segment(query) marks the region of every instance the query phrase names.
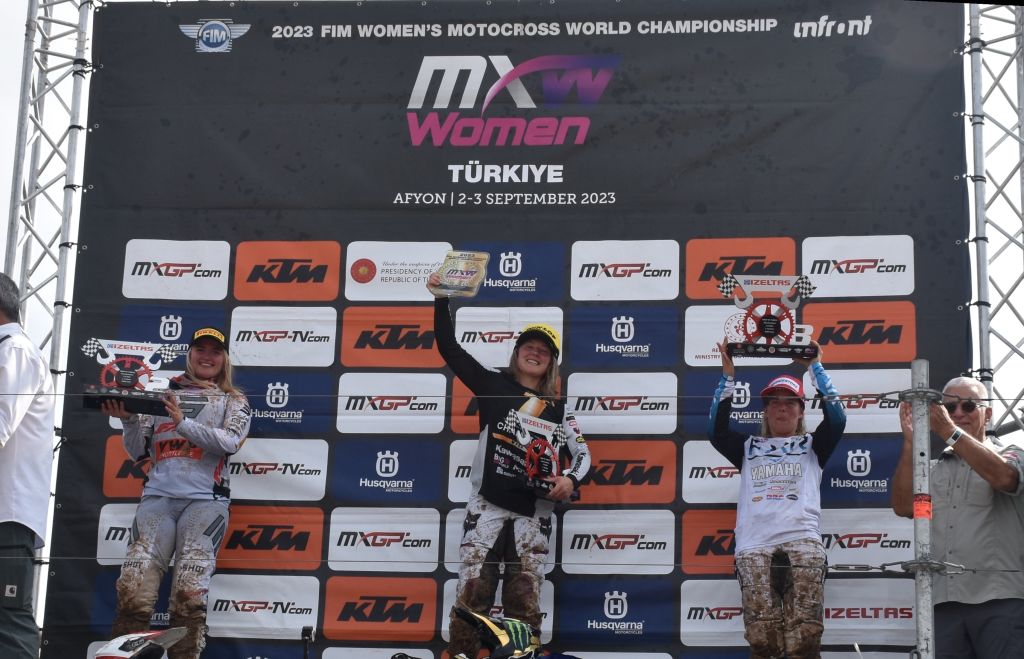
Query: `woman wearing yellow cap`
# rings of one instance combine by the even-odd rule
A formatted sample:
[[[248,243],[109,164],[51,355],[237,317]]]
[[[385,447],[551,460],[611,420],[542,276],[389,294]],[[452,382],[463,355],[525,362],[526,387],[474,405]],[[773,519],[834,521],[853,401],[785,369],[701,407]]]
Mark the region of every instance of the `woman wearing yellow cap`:
[[[125,450],[140,463],[151,464],[132,528],[130,546],[117,583],[117,605],[112,637],[148,630],[161,582],[172,556],[176,556],[169,603],[170,626],[187,628],[185,637],[168,650],[168,659],[198,659],[205,644],[207,594],[220,544],[227,529],[230,496],[228,460],[242,445],[249,431],[251,411],[247,399],[232,382],[232,368],[223,332],[209,327],[195,331],[187,356],[185,373],[171,379],[163,416],[128,413],[121,402],[104,401],[102,411],[123,421]],[[183,402],[190,402],[192,410],[187,416]]]
[[[450,368],[478,398],[481,433],[470,476],[472,492],[468,502],[460,553],[461,566],[455,606],[485,614],[494,601],[500,563],[506,564],[502,601],[505,616],[519,619],[539,630],[541,619],[539,599],[551,530],[551,516],[555,501],[566,501],[590,469],[590,453],[575,419],[557,393],[560,338],[555,328],[543,324],[529,325],[520,332],[507,369],[491,369],[482,365],[457,343],[447,297],[436,296],[434,317],[437,348]],[[451,617],[449,656],[477,657],[479,645],[474,628],[459,617]],[[558,458],[563,452],[569,454],[570,464],[563,472],[558,468]],[[428,288],[434,293],[441,281],[436,272],[428,278]]]
[[[764,412],[760,435],[748,435],[729,428],[735,370],[726,342],[719,344],[724,372],[712,402],[708,433],[713,446],[740,471],[740,491],[737,507],[735,538],[736,573],[740,583],[746,637],[753,659],[769,659],[786,656],[790,659],[815,659],[820,656],[820,645],[823,628],[823,585],[826,569],[826,557],[819,530],[821,508],[820,487],[823,469],[844,433],[846,418],[836,390],[822,364],[820,346],[814,359],[793,359],[806,368],[821,396],[824,419],[813,432],[807,432],[804,419],[805,403],[801,377],[788,374],[775,376],[761,392]]]

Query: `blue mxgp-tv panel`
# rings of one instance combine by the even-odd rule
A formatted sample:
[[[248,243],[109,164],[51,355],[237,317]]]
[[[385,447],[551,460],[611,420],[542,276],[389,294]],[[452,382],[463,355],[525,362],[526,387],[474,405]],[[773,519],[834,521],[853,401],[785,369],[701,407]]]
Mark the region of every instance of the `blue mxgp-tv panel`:
[[[890,507],[890,482],[901,452],[902,438],[898,435],[867,436],[847,433],[839,443],[825,468],[822,478],[822,504],[826,507]]]
[[[240,369],[235,371],[237,381],[244,391],[252,408],[250,436],[277,437],[306,436],[324,437],[335,425],[337,380],[327,373],[256,369]]]
[[[593,306],[574,309],[569,316],[569,335],[566,339],[569,357],[574,368],[619,368],[640,371],[655,368],[669,368],[677,363],[681,338],[680,312],[676,306]]]
[[[226,312],[223,307],[171,306],[142,305],[138,306],[126,305],[122,309],[117,337],[96,337],[98,338],[145,342],[163,345],[167,348],[161,351],[162,359],[161,369],[185,369],[185,357],[192,335],[198,329],[204,327],[216,327],[227,335]]]
[[[331,496],[340,503],[358,503],[400,505],[432,505],[442,498],[447,472],[447,443],[433,438],[403,439],[346,439],[332,442]]]
[[[751,368],[737,368],[735,379],[736,383],[731,418],[731,427],[736,431],[749,434],[756,434],[760,432],[763,406],[760,397],[761,390],[776,376],[783,373],[790,373],[801,377],[795,369],[778,368]],[[720,370],[689,369],[684,376],[682,385],[683,397],[683,428],[687,433],[703,434],[707,431],[711,401],[722,375]],[[805,392],[805,395],[813,396],[815,392]]]
[[[488,242],[480,243],[455,244],[455,249],[486,252],[490,255],[487,268],[487,275],[481,286],[476,299],[482,302],[492,302],[497,301],[528,304],[553,301],[561,302],[565,295],[566,245],[558,242]]]
[[[564,578],[556,590],[558,618],[556,638],[559,647],[627,648],[631,650],[664,648],[678,645],[678,587],[673,580],[661,578],[624,578],[611,576],[596,580],[589,578]]]

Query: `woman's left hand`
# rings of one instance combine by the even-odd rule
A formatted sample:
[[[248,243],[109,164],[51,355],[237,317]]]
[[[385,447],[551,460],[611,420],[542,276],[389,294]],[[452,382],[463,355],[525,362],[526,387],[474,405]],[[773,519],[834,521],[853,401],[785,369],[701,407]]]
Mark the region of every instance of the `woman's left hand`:
[[[165,394],[165,408],[169,417],[170,417],[176,426],[182,422],[184,415],[179,406],[176,396],[171,393]]]
[[[553,476],[546,480],[555,484],[548,493],[546,498],[556,501],[565,501],[569,499],[574,489],[573,481],[567,477],[563,476]]]

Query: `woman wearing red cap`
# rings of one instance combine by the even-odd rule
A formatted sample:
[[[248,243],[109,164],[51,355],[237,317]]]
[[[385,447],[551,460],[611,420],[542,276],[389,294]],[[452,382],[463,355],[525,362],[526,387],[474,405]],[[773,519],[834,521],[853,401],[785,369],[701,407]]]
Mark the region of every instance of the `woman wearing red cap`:
[[[555,501],[566,501],[590,469],[590,453],[574,417],[557,393],[560,338],[555,328],[542,324],[530,325],[520,332],[507,369],[496,370],[483,366],[457,343],[447,297],[438,295],[435,300],[434,324],[438,350],[450,368],[478,398],[481,433],[470,476],[472,490],[467,505],[461,549],[456,606],[486,614],[495,599],[500,562],[505,564],[503,599],[504,615],[527,623],[539,630],[541,619],[539,599],[551,530],[551,516]],[[545,492],[527,484],[531,463],[530,451],[549,444],[555,456],[567,451],[571,463],[561,475],[541,477],[551,488]],[[477,657],[479,643],[473,626],[453,615],[450,624],[449,656]],[[428,288],[433,294],[441,280],[436,272],[428,278]]]
[[[807,432],[804,420],[805,401],[801,378],[786,374],[775,378],[760,392],[764,406],[761,435],[745,435],[729,428],[734,386],[734,365],[725,341],[719,345],[724,372],[711,404],[709,435],[712,445],[741,472],[735,531],[735,563],[741,588],[746,636],[754,659],[809,659],[819,657],[823,623],[823,585],[826,569],[826,557],[819,530],[821,480],[823,468],[844,432],[846,418],[836,390],[821,363],[821,349],[814,359],[794,359],[807,368],[822,399],[824,419],[813,432]]]
[[[123,421],[125,449],[134,460],[151,463],[132,529],[131,540],[117,585],[117,605],[112,637],[148,630],[161,582],[172,556],[176,556],[169,602],[170,627],[186,627],[186,637],[167,650],[169,659],[198,659],[205,644],[207,594],[221,540],[227,528],[229,499],[227,462],[230,456],[241,448],[249,429],[251,412],[247,399],[232,382],[232,369],[224,335],[216,328],[201,328],[194,333],[187,356],[185,373],[172,379],[163,417],[128,413],[121,402],[104,401],[102,411]],[[201,408],[189,418],[181,408],[185,399]]]

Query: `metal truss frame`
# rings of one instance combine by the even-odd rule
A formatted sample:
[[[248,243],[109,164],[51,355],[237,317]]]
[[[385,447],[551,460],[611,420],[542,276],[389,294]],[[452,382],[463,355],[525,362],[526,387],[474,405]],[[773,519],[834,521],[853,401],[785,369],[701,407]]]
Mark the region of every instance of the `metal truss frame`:
[[[973,171],[967,174],[972,192],[974,235],[970,240],[974,247],[974,297],[971,304],[977,312],[975,374],[987,385],[992,400],[993,414],[992,433],[1001,435],[1024,429],[1024,235],[1024,70],[1024,7],[971,4],[969,10],[969,37],[961,51],[969,60],[969,143],[973,148]]]
[[[3,268],[23,290],[23,322],[41,347],[48,348],[57,383],[66,351],[64,343],[69,275],[72,271],[80,186],[80,140],[85,127],[81,121],[83,95],[91,65],[87,59],[91,13],[103,0],[29,0],[6,250]],[[1024,289],[1024,73],[1024,7],[971,4],[968,38],[960,51],[970,62],[969,113],[970,142],[973,146],[973,172],[964,174],[972,181],[974,236],[964,238],[972,245],[975,264],[974,299],[968,303],[976,312],[976,361],[970,370],[987,383],[994,401],[994,429],[997,435],[1024,428]]]

